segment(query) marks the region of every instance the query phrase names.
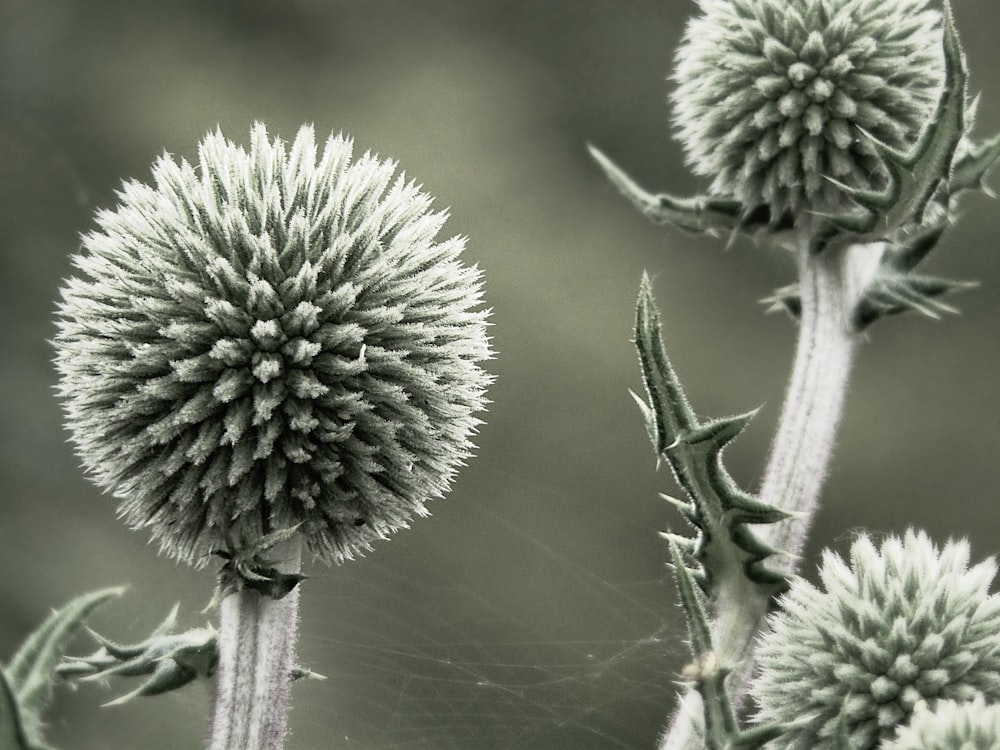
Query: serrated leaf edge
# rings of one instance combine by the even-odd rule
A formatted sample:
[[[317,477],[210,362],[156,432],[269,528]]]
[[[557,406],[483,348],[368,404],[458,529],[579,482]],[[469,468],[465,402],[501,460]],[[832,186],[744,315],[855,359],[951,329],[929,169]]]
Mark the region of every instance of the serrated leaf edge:
[[[667,357],[662,339],[660,319],[648,275],[644,274],[641,282],[635,322],[635,340],[648,400],[640,408],[656,455],[666,459],[678,483],[688,498],[687,502],[670,499],[681,506],[681,513],[698,531],[698,538],[691,540],[694,550],[692,557],[698,567],[699,585],[711,596],[714,578],[727,574],[724,568],[738,564],[742,575],[765,589],[769,596],[785,586],[785,576],[766,567],[765,560],[778,552],[762,541],[749,529],[747,525],[773,523],[790,517],[787,512],[760,502],[757,498],[739,488],[723,466],[721,456],[723,450],[745,427],[754,413],[700,422],[692,409],[682,386]]]

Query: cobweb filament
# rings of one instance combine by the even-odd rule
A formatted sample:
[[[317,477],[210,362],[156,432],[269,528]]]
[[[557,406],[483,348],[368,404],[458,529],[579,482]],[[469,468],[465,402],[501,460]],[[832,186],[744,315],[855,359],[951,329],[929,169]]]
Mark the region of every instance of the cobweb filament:
[[[525,566],[556,580],[546,582],[546,591],[563,591],[564,597],[542,601],[521,601],[535,592],[530,586],[494,588],[482,584],[481,570],[455,569],[420,559],[419,570],[372,559],[334,572],[323,582],[320,606],[342,613],[324,629],[316,620],[303,622],[304,654],[311,668],[328,675],[320,716],[302,701],[296,707],[296,722],[328,720],[343,728],[343,746],[373,750],[400,748],[569,750],[616,748],[632,750],[653,746],[667,706],[674,700],[676,674],[686,651],[680,636],[684,629],[672,605],[665,574],[619,584],[603,577],[593,562],[534,537],[523,524],[483,507],[475,510],[491,528],[501,528],[512,554],[526,558]]]

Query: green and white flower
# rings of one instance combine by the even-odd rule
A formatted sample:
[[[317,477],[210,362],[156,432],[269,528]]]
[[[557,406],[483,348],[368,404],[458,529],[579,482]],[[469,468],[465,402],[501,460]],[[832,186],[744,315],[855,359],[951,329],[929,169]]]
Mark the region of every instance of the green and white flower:
[[[908,725],[900,729],[896,737],[882,745],[883,750],[984,750],[1000,747],[1000,705],[987,705],[979,695],[975,700],[965,703],[950,701],[941,701],[931,710],[926,703],[918,704]]]
[[[460,262],[463,238],[436,240],[446,214],[430,210],[431,198],[373,153],[352,160],[352,141],[331,136],[318,160],[312,127],[302,127],[290,148],[256,124],[248,151],[215,132],[200,144],[198,166],[164,155],[152,166],[153,185],[127,181],[119,193],[119,206],[97,213],[98,229],[85,236],[74,262],[80,274],[65,283],[55,343],[62,398],[72,439],[91,479],[120,499],[120,515],[132,526],[149,530],[164,552],[197,564],[211,551],[241,548],[276,530],[297,527],[312,552],[329,562],[349,558],[426,511],[427,501],[443,493],[469,452],[490,377],[479,364],[491,356],[479,271]]]
[[[758,705],[757,721],[792,725],[770,748],[807,749],[837,748],[837,734],[846,731],[852,749],[874,748],[895,734],[897,727],[908,722],[921,700],[933,706],[941,700],[969,701],[980,695],[990,702],[1000,701],[1000,596],[988,593],[997,569],[992,558],[969,568],[969,543],[950,541],[939,550],[923,532],[909,532],[902,538],[888,537],[879,548],[869,536],[861,536],[852,545],[849,564],[833,552],[826,551],[819,574],[824,591],[799,578],[781,600],[781,609],[770,618],[770,632],[763,636],[758,653],[760,672],[750,690]]]
[[[694,172],[711,177],[713,194],[738,200],[747,213],[760,206],[769,208],[773,222],[808,211],[835,213],[851,205],[842,188],[826,177],[856,189],[882,190],[890,178],[870,138],[904,153],[915,142],[933,109],[944,75],[941,16],[926,0],[700,0],[701,15],[691,21],[675,57],[674,123]]]

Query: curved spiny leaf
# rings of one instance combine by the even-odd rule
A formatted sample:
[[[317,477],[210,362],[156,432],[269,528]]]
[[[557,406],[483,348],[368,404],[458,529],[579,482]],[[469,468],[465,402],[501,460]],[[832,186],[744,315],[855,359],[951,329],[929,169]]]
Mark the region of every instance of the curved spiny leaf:
[[[952,196],[961,191],[978,189],[989,192],[985,182],[986,175],[1000,158],[1000,134],[996,134],[982,143],[974,146],[955,160],[953,170],[949,184],[949,192]]]
[[[785,585],[784,576],[768,569],[764,562],[776,551],[757,538],[749,529],[748,525],[773,523],[789,517],[785,511],[765,504],[739,487],[723,466],[721,452],[745,427],[754,413],[702,422],[696,416],[666,354],[662,339],[660,319],[648,277],[644,274],[638,299],[635,326],[635,340],[648,399],[640,407],[657,456],[666,458],[678,483],[687,497],[687,501],[675,500],[686,520],[698,530],[691,554],[699,584],[709,597],[713,594],[715,582],[728,576],[746,577],[772,594]]]
[[[669,224],[687,233],[713,236],[730,235],[740,231],[750,232],[768,226],[774,229],[790,228],[791,222],[788,217],[782,217],[780,222],[773,221],[769,207],[762,205],[747,209],[740,201],[730,198],[711,196],[678,197],[665,193],[652,194],[640,186],[624,171],[592,144],[587,150],[601,168],[609,180],[625,198],[647,218],[658,224]]]
[[[874,238],[910,224],[920,225],[923,221],[925,209],[942,183],[947,182],[952,173],[952,166],[958,146],[966,131],[967,83],[967,68],[949,2],[945,2],[943,45],[945,64],[945,78],[942,91],[928,125],[910,150],[903,153],[883,143],[867,132],[862,132],[882,158],[889,173],[889,183],[883,192],[854,188],[827,177],[864,208],[862,213],[827,217],[835,224],[851,232]]]

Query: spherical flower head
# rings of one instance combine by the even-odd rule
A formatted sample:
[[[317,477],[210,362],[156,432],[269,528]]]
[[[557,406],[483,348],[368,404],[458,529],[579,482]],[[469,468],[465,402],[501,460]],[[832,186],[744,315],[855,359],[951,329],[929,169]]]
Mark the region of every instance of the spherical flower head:
[[[884,189],[888,175],[868,135],[904,152],[916,141],[931,112],[944,76],[940,13],[928,8],[928,0],[698,0],[703,14],[691,21],[675,60],[674,123],[695,173],[712,177],[711,191],[740,200],[748,210],[767,205],[775,222],[782,216],[843,211],[850,200],[830,178],[854,188]]]
[[[120,499],[120,515],[132,526],[148,529],[163,551],[185,561],[204,563],[207,553],[250,545],[264,534],[296,526],[314,554],[328,562],[350,558],[426,511],[425,502],[443,493],[469,452],[490,377],[479,364],[491,356],[479,270],[459,262],[464,239],[436,240],[446,215],[430,211],[431,198],[372,153],[353,160],[350,139],[331,136],[318,159],[312,127],[302,127],[290,148],[256,124],[248,151],[215,132],[200,143],[198,166],[164,155],[152,166],[153,185],[125,182],[116,209],[101,211],[74,262],[80,274],[64,283],[55,343],[60,393],[72,439],[91,479]]]
[[[875,748],[909,719],[920,700],[933,706],[940,700],[968,701],[981,693],[988,701],[1000,701],[1000,596],[988,594],[997,567],[991,559],[969,568],[969,545],[964,541],[947,543],[939,551],[924,533],[910,531],[902,538],[888,537],[879,549],[869,536],[860,536],[852,545],[849,564],[833,552],[825,552],[819,576],[825,591],[796,578],[770,621],[770,631],[762,637],[759,653],[760,672],[750,689],[758,705],[757,719],[762,723],[787,722],[793,726],[768,748],[818,749],[839,747],[835,739],[843,724],[853,749]]]
[[[908,725],[901,727],[896,737],[882,745],[883,750],[986,750],[1000,747],[1000,705],[987,705],[981,695],[971,702],[939,701],[932,711],[925,703],[918,704]]]

